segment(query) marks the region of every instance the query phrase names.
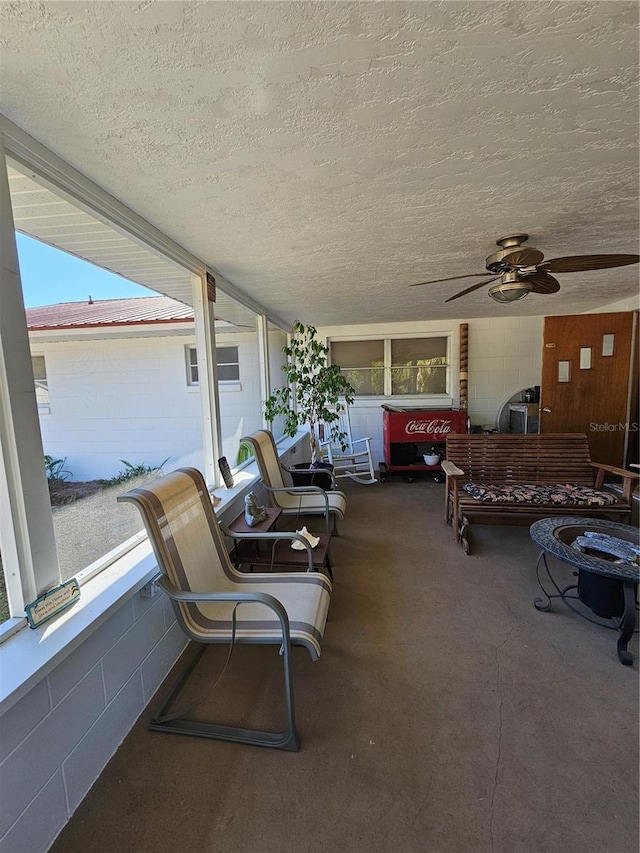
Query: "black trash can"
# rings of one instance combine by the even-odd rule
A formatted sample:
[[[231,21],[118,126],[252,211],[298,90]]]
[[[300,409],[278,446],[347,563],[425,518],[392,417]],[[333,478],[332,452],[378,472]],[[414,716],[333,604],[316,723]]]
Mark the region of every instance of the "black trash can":
[[[594,614],[602,618],[620,618],[624,611],[624,600],[623,581],[617,578],[606,577],[580,569],[578,580],[578,594],[580,601],[590,608]]]

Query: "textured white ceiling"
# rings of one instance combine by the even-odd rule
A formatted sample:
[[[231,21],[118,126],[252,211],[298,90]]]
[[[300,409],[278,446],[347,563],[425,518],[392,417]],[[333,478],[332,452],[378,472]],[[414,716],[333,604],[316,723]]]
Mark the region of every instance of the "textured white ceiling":
[[[28,2],[0,3],[2,113],[282,318],[320,325],[519,314],[555,314],[588,310],[638,292],[638,267],[559,275],[562,291],[502,307],[490,300],[483,289],[447,306],[443,301],[473,280],[409,288],[411,282],[481,271],[497,237],[522,229],[546,256],[608,252],[638,253],[638,4],[634,2],[154,2]]]

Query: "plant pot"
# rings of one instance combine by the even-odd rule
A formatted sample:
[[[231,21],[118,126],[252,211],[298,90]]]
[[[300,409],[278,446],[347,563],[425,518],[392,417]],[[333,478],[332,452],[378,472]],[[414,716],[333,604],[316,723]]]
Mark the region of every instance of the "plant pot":
[[[289,469],[294,486],[309,485],[317,486],[329,492],[333,487],[332,466],[327,467],[328,463],[320,463],[323,467],[311,467],[308,462],[292,466],[294,467]]]
[[[319,460],[310,464],[309,468],[313,470],[326,470],[333,471],[334,467],[331,463]],[[300,466],[293,466],[298,468],[302,466]]]

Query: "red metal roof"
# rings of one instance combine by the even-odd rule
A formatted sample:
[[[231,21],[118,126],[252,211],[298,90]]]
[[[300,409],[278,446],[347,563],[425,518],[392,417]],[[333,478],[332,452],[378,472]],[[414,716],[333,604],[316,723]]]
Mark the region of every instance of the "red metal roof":
[[[94,327],[103,326],[107,327],[180,322],[193,322],[194,316],[193,307],[165,296],[147,297],[62,303],[26,309],[28,330]]]

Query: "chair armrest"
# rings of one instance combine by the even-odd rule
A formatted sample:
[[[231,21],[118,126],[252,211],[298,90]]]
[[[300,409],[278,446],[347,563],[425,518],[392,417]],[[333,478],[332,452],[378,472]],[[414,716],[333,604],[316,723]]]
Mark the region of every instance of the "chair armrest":
[[[371,442],[372,438],[373,437],[365,437],[361,438],[352,440],[352,445],[355,445],[361,443],[367,443],[367,445]]]
[[[456,466],[455,464],[446,460],[442,460],[441,465],[442,469],[448,477],[453,477],[464,476],[464,471]]]
[[[282,492],[295,493],[293,494],[317,493],[326,494],[325,490],[317,486],[299,486],[271,487],[263,482],[264,489],[270,492],[277,493]]]
[[[221,525],[224,534],[232,539],[243,540],[264,540],[277,541],[283,539],[289,539],[302,542],[306,547],[308,558],[308,572],[314,572],[313,561],[313,553],[311,544],[305,537],[294,531],[275,531],[258,533],[250,532],[238,532],[232,531],[225,526]]]
[[[166,594],[173,600],[181,602],[234,602],[238,603],[247,602],[262,603],[274,611],[278,617],[283,628],[283,638],[288,644],[289,640],[289,622],[286,610],[280,601],[270,594],[258,592],[243,593],[227,592],[195,592],[191,591],[185,592],[175,588],[163,574],[157,581]]]
[[[322,496],[325,504],[325,510],[328,526],[329,512],[329,499],[326,491],[316,486],[303,486],[281,487],[269,487],[263,480],[263,486],[267,492],[274,493],[287,493],[296,496],[298,495],[303,496],[306,494],[318,494]]]
[[[634,486],[640,479],[640,475],[630,471],[605,464],[600,463],[590,462],[591,466],[596,470],[596,475],[594,484],[596,489],[601,489],[604,483],[604,476],[606,472],[622,478],[623,482],[623,499],[630,504]]]
[[[182,592],[171,585],[165,576],[161,576],[158,582],[164,591],[172,600],[186,602],[210,601],[219,602],[234,602],[239,603],[248,602],[261,603],[273,610],[278,618],[282,631],[282,646],[288,655],[291,644],[289,620],[286,610],[280,601],[270,594],[258,592],[246,593],[208,593]],[[232,643],[235,632],[235,627],[230,632]],[[235,620],[231,624],[235,626]]]

